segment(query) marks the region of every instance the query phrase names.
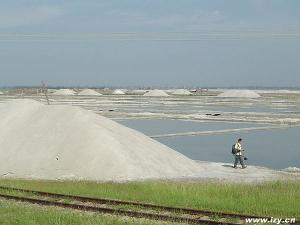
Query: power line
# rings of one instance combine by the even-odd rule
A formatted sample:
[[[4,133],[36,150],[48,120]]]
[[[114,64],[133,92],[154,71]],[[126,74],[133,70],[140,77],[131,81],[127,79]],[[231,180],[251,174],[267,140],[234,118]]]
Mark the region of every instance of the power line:
[[[217,31],[211,32],[188,32],[181,31],[177,32],[106,32],[84,33],[0,33],[0,41],[102,41],[170,41],[213,41],[226,40],[230,41],[251,39],[258,40],[267,40],[271,39],[276,40],[280,40],[285,39],[289,40],[300,39],[300,32],[254,32],[256,31],[240,32]]]

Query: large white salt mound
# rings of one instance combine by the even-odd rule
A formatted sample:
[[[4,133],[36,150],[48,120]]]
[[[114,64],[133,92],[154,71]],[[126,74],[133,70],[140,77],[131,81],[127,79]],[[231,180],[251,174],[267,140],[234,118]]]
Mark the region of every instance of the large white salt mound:
[[[187,95],[185,96],[190,95],[191,95],[193,94],[189,91],[185,89],[178,89],[173,92],[171,93],[174,95]]]
[[[16,100],[0,105],[0,176],[5,177],[47,179],[79,179],[105,181],[119,181],[145,179],[155,179],[189,177],[194,177],[202,173],[202,167],[194,161],[137,131],[128,128],[104,117],[78,107],[57,105],[44,105],[32,100]]]
[[[56,91],[52,94],[55,95],[74,95],[77,93],[73,90],[69,89],[61,89]]]
[[[165,91],[156,89],[155,90],[151,90],[144,94],[144,96],[155,97],[165,97],[169,96]]]
[[[218,97],[222,97],[235,98],[259,98],[260,96],[259,94],[254,91],[250,90],[229,90],[227,91],[226,91],[218,95]]]
[[[114,90],[112,94],[117,95],[125,95],[125,92],[123,90],[117,89],[115,90]]]
[[[86,89],[82,90],[82,91],[78,93],[78,95],[85,96],[101,96],[102,94],[94,90],[90,89]]]

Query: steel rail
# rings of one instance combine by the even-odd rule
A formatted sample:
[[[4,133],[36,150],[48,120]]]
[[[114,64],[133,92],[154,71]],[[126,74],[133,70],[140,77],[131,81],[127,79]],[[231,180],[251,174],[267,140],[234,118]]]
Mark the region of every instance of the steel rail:
[[[193,215],[217,216],[224,218],[234,218],[238,219],[255,218],[267,218],[269,219],[273,217],[260,216],[254,215],[240,214],[225,212],[213,211],[205,210],[201,210],[189,208],[185,208],[166,206],[153,204],[149,203],[144,203],[131,201],[115,200],[116,199],[97,198],[87,197],[72,195],[61,194],[55,193],[38,191],[25,189],[16,188],[0,186],[0,189],[4,190],[22,192],[35,194],[41,196],[59,198],[66,198],[83,202],[88,202],[101,204],[120,205],[126,205],[137,206],[142,207],[148,209],[160,210],[177,213],[181,213]]]
[[[155,220],[160,221],[178,222],[182,222],[190,224],[196,224],[219,225],[235,225],[239,223],[234,223],[218,221],[211,220],[198,218],[192,218],[181,216],[166,215],[159,213],[152,213],[144,212],[129,210],[119,209],[104,207],[98,207],[85,205],[66,203],[54,201],[45,200],[32,198],[9,195],[0,194],[0,198],[3,198],[7,200],[12,200],[45,206],[52,206],[65,208],[70,209],[85,211],[109,214],[113,215],[126,216],[134,218],[142,218]]]

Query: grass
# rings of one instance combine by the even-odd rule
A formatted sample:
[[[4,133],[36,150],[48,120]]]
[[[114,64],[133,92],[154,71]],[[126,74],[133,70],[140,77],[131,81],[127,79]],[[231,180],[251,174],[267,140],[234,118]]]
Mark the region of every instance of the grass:
[[[221,211],[279,217],[293,217],[300,218],[300,181],[276,182],[260,184],[230,184],[211,182],[192,183],[170,182],[142,182],[120,183],[75,182],[69,181],[62,182],[56,181],[38,181],[16,180],[0,180],[0,186],[7,186],[37,190],[93,197],[101,197],[146,202],[164,205]]]
[[[102,215],[91,213],[84,213],[72,211],[64,209],[59,209],[52,207],[48,208],[44,208],[34,205],[18,204],[6,201],[0,200],[0,225],[62,225],[124,225],[134,224],[145,225],[150,225],[154,224],[158,225],[163,224],[169,224],[167,223],[159,223],[147,220],[137,220],[129,218],[119,218],[110,216]]]

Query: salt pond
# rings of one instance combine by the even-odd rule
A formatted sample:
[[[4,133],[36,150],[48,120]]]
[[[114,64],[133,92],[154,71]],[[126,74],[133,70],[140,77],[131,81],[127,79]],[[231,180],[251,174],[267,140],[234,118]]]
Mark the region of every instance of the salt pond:
[[[299,138],[300,128],[289,128],[287,129],[278,129],[261,131],[239,132],[198,136],[183,137],[161,138],[157,140],[195,160],[222,162],[232,162],[233,158],[231,154],[231,147],[238,137],[242,137],[245,141],[244,143],[245,153],[249,159],[248,164],[255,165],[278,169],[282,169],[291,166],[300,167],[300,140]],[[179,121],[173,120],[125,120],[120,122],[127,126],[138,130],[148,135],[194,131],[211,130],[217,130],[234,128],[253,127],[258,125],[247,123],[204,122]]]

